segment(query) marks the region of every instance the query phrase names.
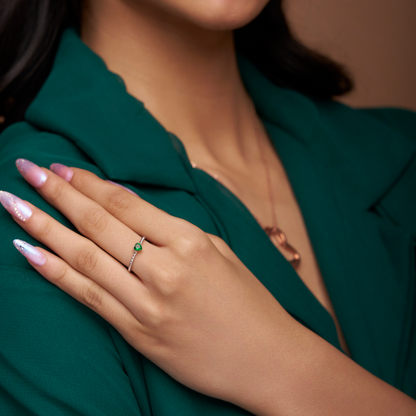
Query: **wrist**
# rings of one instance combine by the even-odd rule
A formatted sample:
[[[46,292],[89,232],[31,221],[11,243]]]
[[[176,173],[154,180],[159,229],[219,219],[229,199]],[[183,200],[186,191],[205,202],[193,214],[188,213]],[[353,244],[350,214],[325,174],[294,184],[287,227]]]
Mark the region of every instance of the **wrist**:
[[[268,347],[260,349],[251,373],[240,386],[240,390],[232,402],[258,416],[287,416],[305,414],[312,416],[336,415],[379,416],[384,415],[409,416],[416,413],[416,402],[408,396],[371,374],[329,343],[290,317],[285,331],[271,332]]]
[[[281,415],[286,415],[285,410],[289,405],[290,397],[286,394],[291,379],[296,378],[295,374],[302,371],[297,364],[307,370],[302,359],[305,353],[301,345],[308,345],[308,338],[301,329],[306,329],[285,311],[285,315],[280,314],[278,322],[271,322],[268,327],[262,329],[261,336],[257,336],[255,350],[248,354],[240,361],[244,363],[236,373],[227,400],[241,407],[258,416]]]

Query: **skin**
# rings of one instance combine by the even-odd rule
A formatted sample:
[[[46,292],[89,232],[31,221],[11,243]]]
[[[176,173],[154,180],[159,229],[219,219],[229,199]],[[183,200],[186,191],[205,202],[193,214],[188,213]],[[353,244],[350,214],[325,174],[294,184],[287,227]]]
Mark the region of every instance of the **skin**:
[[[44,277],[109,321],[130,344],[182,383],[205,394],[232,402],[257,415],[410,415],[416,413],[416,402],[369,373],[324,340],[294,320],[219,238],[206,234],[188,222],[172,217],[117,186],[104,182],[91,173],[78,169],[61,177],[44,168],[47,179],[40,186],[24,173],[25,179],[35,186],[44,199],[67,216],[81,234],[72,232],[29,203],[32,214],[26,221],[16,220],[28,233],[54,251],[58,257],[39,248],[47,260],[41,265],[31,264]],[[223,176],[229,187],[265,225],[271,221],[268,205],[264,202],[267,194],[262,174],[248,176],[246,171],[263,172],[259,151],[253,138],[251,102],[239,77],[231,31],[253,19],[265,5],[265,1],[212,0],[208,2],[185,0],[101,0],[85,2],[82,24],[82,40],[104,59],[109,69],[123,77],[129,93],[141,100],[164,126],[181,138],[189,155],[199,166]],[[278,157],[269,143],[267,148],[273,184],[282,190],[276,201],[279,223],[287,233],[289,240],[302,254],[302,267],[298,273],[318,299],[336,318],[313,255],[300,212]],[[143,235],[147,236],[140,261],[133,264],[134,275],[126,271],[131,255],[125,247],[132,247]]]

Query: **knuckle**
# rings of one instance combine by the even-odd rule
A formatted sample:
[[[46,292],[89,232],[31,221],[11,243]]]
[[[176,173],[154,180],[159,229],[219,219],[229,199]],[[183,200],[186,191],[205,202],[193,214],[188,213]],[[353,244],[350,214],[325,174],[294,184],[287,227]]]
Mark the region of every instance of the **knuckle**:
[[[143,331],[142,330],[141,339],[143,340],[141,349],[142,353],[152,360],[158,360],[162,359],[169,357],[169,348],[166,341],[163,336],[156,334],[154,328],[150,327]],[[170,359],[173,355],[170,354]]]
[[[153,329],[162,326],[165,319],[164,318],[163,310],[160,306],[160,305],[154,302],[153,301],[152,305],[148,305],[146,309],[146,326]]]
[[[103,294],[101,289],[94,282],[85,286],[80,290],[79,295],[79,300],[87,306],[92,309],[98,309],[102,304],[102,298]]]
[[[146,336],[146,329],[142,322],[136,321],[126,323],[123,321],[114,325],[117,330],[130,345],[137,350],[143,352],[144,347],[148,342],[148,336]]]
[[[76,269],[84,273],[89,274],[95,270],[98,262],[97,255],[96,253],[90,251],[87,247],[83,247],[75,253],[74,260],[74,265]]]
[[[171,296],[178,292],[182,285],[182,281],[181,276],[173,271],[169,272],[166,271],[162,276],[159,276],[158,283],[159,289],[161,293],[165,296]]]
[[[53,271],[52,280],[56,282],[62,281],[65,277],[67,273],[68,269],[68,268],[63,265],[60,265],[53,269]]]
[[[65,186],[68,185],[64,182],[57,182],[47,188],[48,190],[48,194],[47,196],[49,200],[53,203],[57,201],[61,196]]]
[[[204,254],[208,247],[208,237],[202,232],[194,232],[179,236],[176,240],[175,245],[178,251],[179,255],[186,258],[196,258]]]
[[[102,232],[105,228],[108,221],[107,216],[104,210],[100,208],[96,208],[87,211],[82,217],[80,222],[81,232],[88,235],[93,234],[98,234]]]
[[[127,210],[131,205],[131,199],[124,190],[116,190],[111,192],[107,200],[108,204],[108,208],[110,212],[117,216],[121,214]]]
[[[158,293],[163,298],[172,295],[177,292],[182,283],[181,284],[182,277],[180,273],[180,266],[178,269],[177,264],[168,263],[170,264],[161,264],[155,265],[153,271],[154,273],[152,281]]]
[[[76,170],[72,180],[71,183],[72,184],[76,185],[76,188],[79,189],[87,188],[91,181],[91,173],[87,171],[80,170]]]
[[[52,227],[52,223],[48,219],[44,218],[37,222],[34,232],[35,234],[34,236],[41,241],[45,241],[50,233],[51,233]]]

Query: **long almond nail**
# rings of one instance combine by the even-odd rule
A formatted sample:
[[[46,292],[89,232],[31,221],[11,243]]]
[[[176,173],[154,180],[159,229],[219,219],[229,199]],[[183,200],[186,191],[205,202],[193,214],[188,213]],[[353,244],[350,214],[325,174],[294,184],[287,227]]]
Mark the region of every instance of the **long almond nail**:
[[[50,169],[50,170],[68,182],[70,182],[74,173],[74,171],[68,167],[62,164],[58,163],[51,164]]]
[[[32,216],[32,211],[26,203],[16,196],[8,192],[0,191],[0,202],[7,211],[14,217],[24,222],[28,220]]]
[[[46,256],[39,250],[33,246],[26,242],[18,239],[14,239],[13,243],[17,250],[24,256],[32,263],[36,265],[41,266],[46,262]]]
[[[43,185],[47,178],[47,174],[37,165],[25,159],[17,159],[16,162],[17,169],[27,182],[36,188],[40,188]]]

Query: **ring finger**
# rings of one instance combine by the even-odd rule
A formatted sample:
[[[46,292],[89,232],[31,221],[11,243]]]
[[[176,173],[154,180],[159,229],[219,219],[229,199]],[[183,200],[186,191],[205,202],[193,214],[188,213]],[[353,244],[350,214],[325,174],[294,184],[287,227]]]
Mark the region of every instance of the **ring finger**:
[[[137,309],[137,297],[143,298],[143,302],[148,296],[148,290],[140,279],[133,274],[128,272],[125,267],[86,238],[74,232],[31,204],[23,201],[11,194],[2,191],[0,199],[3,205],[13,216],[22,228],[33,237],[51,249],[74,269],[86,276],[112,294],[131,310]],[[149,249],[153,246],[149,245],[142,253],[144,262],[140,261],[140,265],[147,261],[154,262],[153,255]],[[139,237],[135,236],[129,241],[134,241]],[[135,270],[142,268],[135,265]]]

